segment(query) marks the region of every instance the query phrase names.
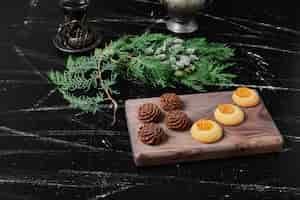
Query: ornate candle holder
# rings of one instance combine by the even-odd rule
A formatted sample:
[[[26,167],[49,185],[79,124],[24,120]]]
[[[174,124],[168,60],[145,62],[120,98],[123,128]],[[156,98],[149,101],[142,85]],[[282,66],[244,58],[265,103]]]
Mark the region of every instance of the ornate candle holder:
[[[161,1],[165,6],[167,8],[170,19],[168,20],[166,24],[168,29],[173,32],[178,33],[191,33],[197,30],[198,29],[198,25],[195,19],[195,16],[198,11],[204,8],[210,3],[213,1],[211,0],[161,0]]]
[[[87,19],[87,12],[90,1],[88,0],[60,0],[59,4],[62,9],[64,13],[64,21],[59,27],[56,35],[53,41],[55,47],[61,51],[69,53],[80,53],[84,52],[89,51],[95,48],[99,45],[101,41],[101,37],[93,30],[91,28],[88,24]]]

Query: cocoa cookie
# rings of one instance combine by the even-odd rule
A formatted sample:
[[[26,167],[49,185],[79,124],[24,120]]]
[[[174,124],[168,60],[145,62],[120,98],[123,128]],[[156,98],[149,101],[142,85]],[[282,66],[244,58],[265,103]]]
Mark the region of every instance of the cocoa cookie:
[[[181,131],[184,131],[188,129],[192,125],[192,121],[191,120],[187,115],[187,114],[182,111],[178,110],[174,110],[176,111],[170,111],[166,116],[166,126],[170,129]]]
[[[157,105],[150,103],[146,103],[142,105],[141,105],[138,110],[138,118],[143,122],[147,123],[154,122],[158,122],[160,119],[162,114],[161,111]]]
[[[161,96],[160,97],[160,104],[161,106],[165,111],[178,110],[182,109],[183,105],[183,103],[179,97],[174,93],[166,93]]]
[[[149,145],[157,145],[163,142],[167,137],[167,136],[164,131],[158,124],[151,123],[147,123],[140,126],[140,127],[138,131],[138,139],[143,143]]]

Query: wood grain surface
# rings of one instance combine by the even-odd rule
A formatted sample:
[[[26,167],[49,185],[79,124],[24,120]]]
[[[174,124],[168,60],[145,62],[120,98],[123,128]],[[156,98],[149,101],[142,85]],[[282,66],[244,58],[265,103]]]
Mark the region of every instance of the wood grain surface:
[[[159,98],[148,98],[144,99],[127,100],[125,104],[127,121],[133,153],[134,159],[137,166],[142,166],[166,164],[187,161],[191,161],[231,157],[274,152],[279,152],[282,148],[283,140],[281,135],[262,101],[258,106],[251,108],[243,108],[246,115],[245,121],[241,124],[237,126],[223,126],[224,135],[223,139],[216,143],[212,144],[204,144],[192,139],[189,131],[180,132],[172,131],[166,127],[163,119],[160,123],[168,135],[168,140],[162,144],[155,146],[146,145],[140,142],[137,137],[137,130],[142,123],[137,119],[137,110],[140,105],[151,102],[159,105]],[[231,96],[232,92],[218,92],[216,93],[196,94],[180,96],[184,102],[184,110],[193,121],[203,118],[208,118],[213,119],[213,113],[217,105],[221,103],[232,103]]]

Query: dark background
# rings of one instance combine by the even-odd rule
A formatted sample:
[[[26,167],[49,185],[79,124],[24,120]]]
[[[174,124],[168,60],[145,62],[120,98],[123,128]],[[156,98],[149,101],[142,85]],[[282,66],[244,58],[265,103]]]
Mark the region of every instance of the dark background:
[[[0,180],[0,200],[25,200],[82,199],[86,200],[107,199],[146,199],[151,198],[240,200],[253,199],[300,199],[300,134],[299,130],[300,120],[300,71],[299,67],[300,55],[300,30],[299,9],[296,5],[297,1],[217,0],[206,10],[197,16],[201,29],[194,35],[207,37],[211,41],[225,42],[236,49],[238,66],[235,71],[240,77],[235,84],[245,84],[258,89],[285,140],[285,147],[281,153],[230,159],[205,161],[149,168],[136,168],[133,163],[124,113],[124,100],[128,98],[159,96],[163,91],[126,83],[120,89],[122,94],[118,97],[121,108],[118,113],[118,121],[116,126],[110,128],[109,123],[112,119],[111,110],[106,109],[94,116],[70,108],[47,79],[47,74],[51,69],[62,70],[66,57],[55,50],[51,42],[57,27],[62,20],[62,13],[58,6],[58,1],[50,0],[13,0],[1,1],[0,14]],[[143,0],[92,0],[89,16],[92,25],[104,35],[105,42],[117,38],[125,34],[141,33],[147,31],[167,33],[163,20],[166,16],[166,12],[157,1]],[[178,88],[177,93],[189,93],[194,92]],[[223,90],[214,86],[210,91]]]

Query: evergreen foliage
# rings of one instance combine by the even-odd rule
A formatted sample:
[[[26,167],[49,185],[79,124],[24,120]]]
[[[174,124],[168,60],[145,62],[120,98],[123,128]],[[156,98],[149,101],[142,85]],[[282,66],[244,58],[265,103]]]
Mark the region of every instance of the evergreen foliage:
[[[151,33],[146,33],[139,36],[125,36],[111,43],[103,49],[96,49],[94,55],[87,57],[76,57],[70,56],[67,61],[65,71],[61,72],[53,71],[49,73],[49,78],[57,87],[67,101],[74,107],[87,112],[96,112],[100,109],[100,105],[108,101],[113,104],[116,112],[117,106],[113,96],[119,92],[116,87],[116,83],[119,78],[127,80],[132,80],[139,81],[151,87],[162,88],[173,87],[179,83],[198,91],[204,90],[206,85],[211,85],[231,83],[235,75],[225,71],[235,65],[229,61],[234,55],[234,50],[219,43],[209,43],[203,38],[196,38],[185,40],[168,35]]]

